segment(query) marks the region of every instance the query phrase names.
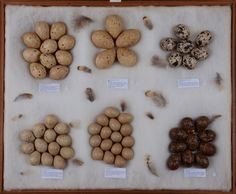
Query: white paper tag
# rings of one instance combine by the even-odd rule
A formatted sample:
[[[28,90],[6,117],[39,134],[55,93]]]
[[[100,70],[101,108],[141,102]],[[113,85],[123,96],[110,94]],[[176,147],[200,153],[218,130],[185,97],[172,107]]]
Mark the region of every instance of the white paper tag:
[[[206,169],[192,168],[188,168],[184,169],[184,177],[187,178],[202,178],[206,177]]]
[[[114,2],[117,3],[122,1],[120,0],[110,0],[110,2]]]
[[[126,179],[126,168],[116,168],[109,167],[105,168],[105,170],[104,177],[107,178],[111,178],[122,179]]]
[[[62,180],[63,178],[63,170],[59,169],[47,168],[43,167],[41,170],[41,178],[44,179],[57,179]]]
[[[56,83],[50,84],[41,84],[40,82],[39,87],[39,92],[48,93],[53,93],[60,92],[60,84]]]
[[[199,79],[195,78],[193,79],[184,79],[178,80],[178,88],[198,88],[200,87],[200,83]]]
[[[128,89],[129,81],[128,79],[109,79],[108,78],[107,83],[108,88],[117,89]]]

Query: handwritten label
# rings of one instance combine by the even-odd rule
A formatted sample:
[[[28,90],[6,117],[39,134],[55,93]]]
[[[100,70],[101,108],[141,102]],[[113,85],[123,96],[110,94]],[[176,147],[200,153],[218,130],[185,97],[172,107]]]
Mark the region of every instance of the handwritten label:
[[[116,168],[109,167],[105,168],[105,170],[104,177],[107,178],[123,179],[126,179],[126,168]]]
[[[110,2],[117,3],[121,2],[121,0],[110,0]]]
[[[128,89],[129,82],[128,79],[109,79],[108,81],[107,79],[107,84],[108,88],[117,89]]]
[[[39,84],[39,92],[47,93],[51,93],[60,92],[60,84],[56,83],[52,83],[54,84]]]
[[[41,170],[41,178],[44,179],[57,179],[62,180],[63,178],[63,170],[59,169],[47,168],[43,167]]]
[[[178,80],[178,88],[198,88],[200,87],[200,83],[199,79],[195,78],[197,79],[184,79]]]
[[[206,177],[206,169],[191,168],[188,168],[184,169],[184,177],[187,178],[202,178]]]

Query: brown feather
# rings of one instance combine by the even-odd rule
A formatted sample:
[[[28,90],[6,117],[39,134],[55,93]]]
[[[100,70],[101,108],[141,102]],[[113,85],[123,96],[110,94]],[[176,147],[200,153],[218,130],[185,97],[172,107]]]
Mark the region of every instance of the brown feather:
[[[83,161],[77,158],[73,159],[72,162],[76,165],[81,166],[85,163]]]
[[[79,30],[89,25],[90,23],[94,22],[93,19],[90,18],[86,16],[80,15],[82,16],[78,16],[75,20],[75,29],[78,30]]]
[[[154,119],[154,117],[152,113],[148,112],[147,114],[146,112],[146,116],[152,120]]]
[[[153,25],[150,19],[151,18],[149,18],[146,16],[143,17],[143,22],[146,27],[150,30],[152,30],[153,29]]]
[[[22,93],[18,95],[14,100],[14,102],[22,100],[32,99],[33,97],[34,96],[30,93]]]
[[[11,120],[13,121],[17,121],[17,120],[22,118],[23,116],[23,114],[18,114],[18,115],[13,117]]]
[[[125,101],[121,101],[120,108],[121,106],[121,110],[122,112],[126,111],[127,107],[127,105]]]
[[[161,93],[157,93],[157,92],[151,90],[147,90],[145,93],[146,96],[152,99],[152,100],[156,106],[161,107],[165,107],[167,103],[166,99],[165,98]]]
[[[92,70],[86,66],[79,66],[78,65],[77,70],[88,73],[92,73]]]
[[[214,121],[222,116],[223,115],[213,115],[210,119],[209,123],[215,122]]]
[[[93,88],[86,88],[86,91],[85,91],[87,98],[90,102],[93,102],[95,99],[95,95],[92,89]]]
[[[221,75],[219,75],[221,74],[217,72],[216,75],[215,79],[215,83],[218,88],[220,91],[224,88],[223,83],[223,79]]]
[[[151,64],[154,66],[162,68],[166,68],[168,66],[168,62],[164,60],[160,59],[160,57],[156,55],[154,55],[151,59]]]

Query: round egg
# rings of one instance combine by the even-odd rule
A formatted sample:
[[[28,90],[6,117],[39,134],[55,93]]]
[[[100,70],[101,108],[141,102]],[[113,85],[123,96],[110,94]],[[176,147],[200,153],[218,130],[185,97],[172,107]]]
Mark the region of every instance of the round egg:
[[[165,38],[160,41],[160,46],[162,50],[167,51],[173,51],[176,47],[177,44],[175,39],[173,38]]]
[[[105,115],[109,117],[110,118],[115,118],[119,116],[120,112],[116,107],[107,107],[104,111]]]
[[[53,164],[56,169],[64,169],[66,166],[66,160],[60,156],[58,155],[54,157],[54,159]]]
[[[40,63],[45,67],[49,69],[50,69],[57,64],[57,62],[55,56],[52,54],[41,54],[40,57]]]
[[[65,123],[61,122],[60,121],[57,125],[56,123],[56,127],[55,125],[54,129],[56,133],[61,135],[66,134],[68,134],[70,130],[69,126]]]
[[[175,26],[173,30],[176,37],[180,38],[178,39],[184,39],[182,40],[188,39],[190,35],[190,31],[188,27],[186,25],[182,24],[177,24],[179,25]]]
[[[177,67],[182,65],[182,55],[180,53],[176,52],[172,52],[169,56],[168,59],[169,65],[172,67]]]
[[[112,145],[111,152],[115,155],[119,155],[121,153],[122,149],[122,145],[120,143],[116,143]]]
[[[74,157],[75,153],[74,149],[70,147],[62,147],[60,151],[60,155],[65,159],[69,159],[73,157]]]
[[[61,37],[66,33],[66,26],[64,22],[56,22],[52,24],[50,31],[50,35],[51,39],[57,40]]]
[[[127,161],[121,156],[119,155],[117,155],[115,159],[115,161],[114,165],[117,167],[121,168],[125,166],[126,166]]]
[[[32,142],[36,139],[35,138],[31,130],[25,130],[21,131],[19,136],[20,138],[20,140],[27,142]]]
[[[34,152],[34,144],[32,143],[25,142],[21,144],[20,149],[24,154],[32,154],[30,153]]]
[[[91,155],[93,160],[103,160],[104,153],[102,149],[99,147],[95,147],[92,151]]]
[[[191,55],[197,59],[198,60],[204,60],[208,58],[209,52],[208,54],[208,49],[205,47],[198,47],[200,48],[195,48],[191,51]]]
[[[111,149],[112,145],[112,141],[110,139],[106,139],[102,141],[100,146],[103,151],[106,151]]]
[[[60,150],[60,145],[56,142],[51,142],[48,146],[48,152],[52,155],[54,156],[58,154]]]
[[[100,133],[102,127],[100,127],[102,126],[96,123],[92,123],[88,126],[88,130],[89,134],[94,135],[96,135]]]
[[[190,56],[191,55],[184,55],[183,58],[183,66],[190,70],[195,69],[198,63],[198,62],[195,58]]]
[[[102,141],[101,137],[98,135],[94,135],[90,137],[89,142],[92,147],[96,147],[100,145]]]
[[[108,126],[109,122],[109,119],[108,118],[105,114],[101,114],[96,117],[96,122],[100,125],[104,126]]]
[[[70,146],[72,144],[72,140],[71,136],[67,135],[60,135],[56,138],[56,142],[61,146]]]
[[[212,39],[212,35],[210,31],[206,30],[207,31],[202,31],[202,32],[198,34],[195,40],[195,42],[199,47],[203,47],[209,45],[209,44]]]
[[[119,118],[118,116],[118,121],[122,124],[127,124],[132,122],[133,120],[133,115],[129,113],[120,113]]]
[[[32,152],[29,158],[29,161],[31,165],[39,165],[40,163],[40,159],[41,155],[38,151],[34,151],[33,154]]]
[[[119,131],[121,126],[120,122],[116,119],[110,119],[109,123],[109,127],[114,131]]]
[[[48,166],[52,166],[53,162],[53,156],[47,152],[44,152],[41,157],[41,161],[42,165]]]
[[[38,152],[42,153],[47,151],[48,147],[48,145],[46,141],[42,139],[37,138],[35,141],[35,147]]]
[[[127,147],[132,147],[134,145],[135,141],[133,137],[131,136],[127,136],[123,138],[122,143],[121,141],[122,146]]]
[[[112,133],[112,130],[108,127],[103,127],[101,130],[100,135],[102,139],[106,139],[110,137]]]
[[[45,116],[44,120],[44,124],[45,124],[47,128],[51,129],[55,127],[55,126],[58,122],[58,120],[57,116],[53,115],[54,114],[50,114],[46,116]]]
[[[32,130],[35,137],[38,138],[42,137],[43,136],[46,129],[45,125],[43,123],[39,123],[33,126],[33,130]]]
[[[60,50],[69,50],[73,48],[75,44],[75,38],[73,36],[69,35],[65,35],[61,37],[58,42],[58,46]]]
[[[128,136],[132,134],[133,128],[130,124],[124,124],[121,126],[120,133],[124,136]]]
[[[124,148],[122,151],[122,157],[127,160],[129,160],[133,159],[134,155],[134,151],[130,148]]]
[[[194,44],[190,41],[184,41],[186,40],[182,41],[177,44],[177,52],[179,52],[185,54],[190,53],[194,47]]]
[[[103,161],[108,164],[113,164],[114,162],[115,157],[114,156],[110,151],[106,151],[104,155]]]
[[[51,142],[55,141],[55,140],[57,136],[56,132],[52,129],[47,129],[44,134],[44,139],[47,143],[51,143]]]
[[[122,140],[122,136],[119,132],[115,131],[111,134],[111,140],[116,143],[118,143]]]
[[[57,43],[56,41],[51,39],[48,39],[46,40],[42,43],[40,47],[40,51],[45,54],[49,54],[54,53],[57,49]]]

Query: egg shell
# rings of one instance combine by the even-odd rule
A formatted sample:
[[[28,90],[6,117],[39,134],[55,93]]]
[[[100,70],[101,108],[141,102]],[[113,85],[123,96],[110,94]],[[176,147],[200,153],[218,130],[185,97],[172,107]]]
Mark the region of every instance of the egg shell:
[[[103,127],[101,130],[100,135],[102,139],[106,139],[110,137],[112,133],[112,130],[108,127]]]
[[[61,50],[57,50],[59,51],[56,51],[55,55],[58,63],[61,65],[65,65],[67,66],[71,64],[73,60],[72,54],[70,52]]]
[[[109,117],[110,118],[114,118],[118,117],[120,113],[119,109],[118,109],[115,107],[107,107],[104,111],[105,115]]]
[[[40,165],[40,161],[41,155],[38,151],[34,151],[33,154],[32,152],[29,158],[29,161],[31,165],[35,166],[36,165]]]
[[[68,134],[70,130],[69,126],[65,123],[61,122],[60,122],[58,123],[57,123],[55,127],[54,128],[54,129],[56,133],[61,135],[66,134]]]
[[[92,151],[91,156],[93,160],[103,160],[104,153],[102,149],[99,147],[95,147]]]
[[[69,35],[65,35],[63,36],[59,39],[58,44],[59,49],[64,50],[71,50],[75,45],[75,38],[73,36]]]
[[[107,151],[111,149],[112,145],[112,141],[110,139],[106,139],[102,141],[100,146],[103,151]]]
[[[120,113],[119,117],[118,118],[118,119],[121,124],[125,124],[130,123],[133,121],[133,115],[132,115],[129,113]]]
[[[56,132],[52,129],[47,129],[44,134],[44,139],[47,143],[51,143],[51,142],[55,141],[55,140],[57,136]]]
[[[28,143],[33,142],[34,142],[35,138],[31,130],[26,130],[28,129],[21,131],[19,137],[21,138],[19,139],[26,142],[30,142]]]
[[[58,154],[56,157],[55,155],[53,162],[53,166],[57,169],[64,169],[66,166],[66,160],[60,156]]]
[[[115,157],[114,156],[110,151],[106,151],[104,155],[103,161],[108,164],[113,164],[114,162]]]
[[[50,69],[54,66],[58,64],[57,63],[55,56],[52,54],[41,54],[40,57],[40,63],[45,67],[48,69]]]
[[[122,157],[127,160],[129,160],[133,159],[134,155],[134,151],[130,148],[124,148],[122,151]]]
[[[173,67],[177,67],[182,65],[182,55],[180,53],[176,52],[172,52],[168,57],[168,61],[170,66]]]
[[[38,21],[35,26],[35,30],[36,34],[40,37],[41,40],[45,40],[50,38],[50,27],[48,23],[44,21]]]
[[[100,125],[96,123],[92,123],[88,126],[88,130],[89,134],[94,135],[95,135],[99,134],[102,128],[101,125]]]
[[[100,52],[96,55],[95,62],[96,67],[100,69],[105,69],[111,67],[115,61],[116,56],[116,52],[115,49],[107,49],[109,50],[105,50]]]
[[[27,48],[25,49],[24,50],[22,54],[24,59],[24,60],[28,62],[29,63],[33,63],[38,62],[40,57],[41,53],[38,49],[32,48]]]
[[[117,167],[121,168],[126,166],[127,162],[122,156],[118,155],[117,155],[115,159],[115,161],[114,165]]]
[[[40,47],[40,51],[45,54],[49,54],[54,53],[57,49],[57,43],[56,41],[51,39],[48,39],[46,40],[42,43]]]
[[[64,147],[69,146],[72,144],[72,138],[68,135],[59,135],[56,139],[56,141],[59,145]]]
[[[195,40],[195,42],[199,47],[203,47],[209,45],[212,39],[212,35],[210,31],[206,30],[201,32],[197,35],[197,36]]]
[[[182,24],[177,24],[179,25],[175,26],[173,30],[175,35],[180,39],[184,40],[189,38],[190,34],[190,30],[189,29],[186,25]]]
[[[34,144],[32,143],[25,142],[21,144],[20,149],[24,154],[30,154],[34,152]]]
[[[57,23],[53,23],[50,30],[50,35],[51,39],[57,40],[62,36],[65,34],[66,34],[66,26],[64,22],[55,22]]]
[[[74,157],[75,153],[74,149],[71,147],[62,147],[60,151],[60,155],[65,159],[69,159],[73,157]]]
[[[116,143],[119,143],[122,139],[122,134],[121,136],[120,132],[114,131],[111,135],[111,140]]]
[[[42,153],[47,151],[48,147],[48,145],[46,141],[42,139],[38,138],[37,138],[34,143],[35,143],[35,147],[38,152]]]
[[[69,68],[66,66],[61,65],[58,65],[54,66],[50,69],[49,76],[51,79],[56,80],[61,80],[66,78],[69,73]]]
[[[129,29],[124,31],[118,36],[118,38],[116,40],[116,46],[119,47],[129,47],[134,45],[138,43],[141,37],[141,34],[139,30],[135,29]]]
[[[46,77],[47,73],[45,67],[39,63],[31,63],[29,66],[30,74],[36,79],[44,79]]]
[[[41,161],[42,165],[48,166],[52,166],[53,164],[53,156],[47,152],[44,152],[41,157]]]
[[[100,125],[104,126],[108,126],[109,122],[109,119],[108,118],[105,114],[101,114],[96,117],[96,122]]]
[[[117,143],[113,144],[113,145],[111,149],[111,152],[115,155],[119,155],[121,153],[122,149],[122,145],[120,143]]]
[[[34,125],[32,130],[35,137],[38,138],[44,137],[43,136],[45,132],[46,128],[44,124],[45,123],[39,123]]]
[[[54,156],[58,154],[60,150],[60,145],[56,142],[51,142],[50,144],[49,142],[48,148],[48,152],[52,155]]]
[[[27,32],[23,34],[22,39],[25,45],[30,48],[34,48],[38,49],[40,47],[41,43],[41,41],[37,34],[34,32]]]
[[[131,67],[135,65],[136,65],[137,61],[137,54],[133,51],[131,49],[125,48],[118,48],[117,51],[117,58],[120,64],[127,67]]]
[[[170,37],[166,38],[165,38],[160,41],[160,46],[162,50],[167,51],[171,51],[175,50],[175,49],[177,45],[177,41],[173,38],[168,38]]]
[[[121,32],[122,32],[123,28],[123,22],[121,17],[117,15],[110,15],[106,17],[105,24],[106,29],[113,38],[116,39]]]
[[[44,124],[45,124],[47,128],[51,129],[55,127],[55,126],[58,122],[59,120],[57,116],[52,114],[48,114],[50,115],[46,115],[44,119]]]
[[[133,127],[129,124],[123,124],[121,127],[120,132],[123,136],[127,136],[131,135],[133,131]]]
[[[102,140],[100,136],[98,135],[94,135],[90,137],[89,142],[92,147],[97,147],[101,144]]]
[[[110,119],[109,123],[109,127],[114,131],[119,131],[121,126],[120,122],[116,119]]]
[[[127,136],[123,138],[122,143],[121,141],[122,146],[127,147],[132,147],[134,145],[135,141],[133,137],[131,136]]]
[[[98,30],[93,32],[92,31],[91,38],[92,42],[97,48],[110,49],[114,48],[114,42],[112,38],[109,33],[104,30]]]

